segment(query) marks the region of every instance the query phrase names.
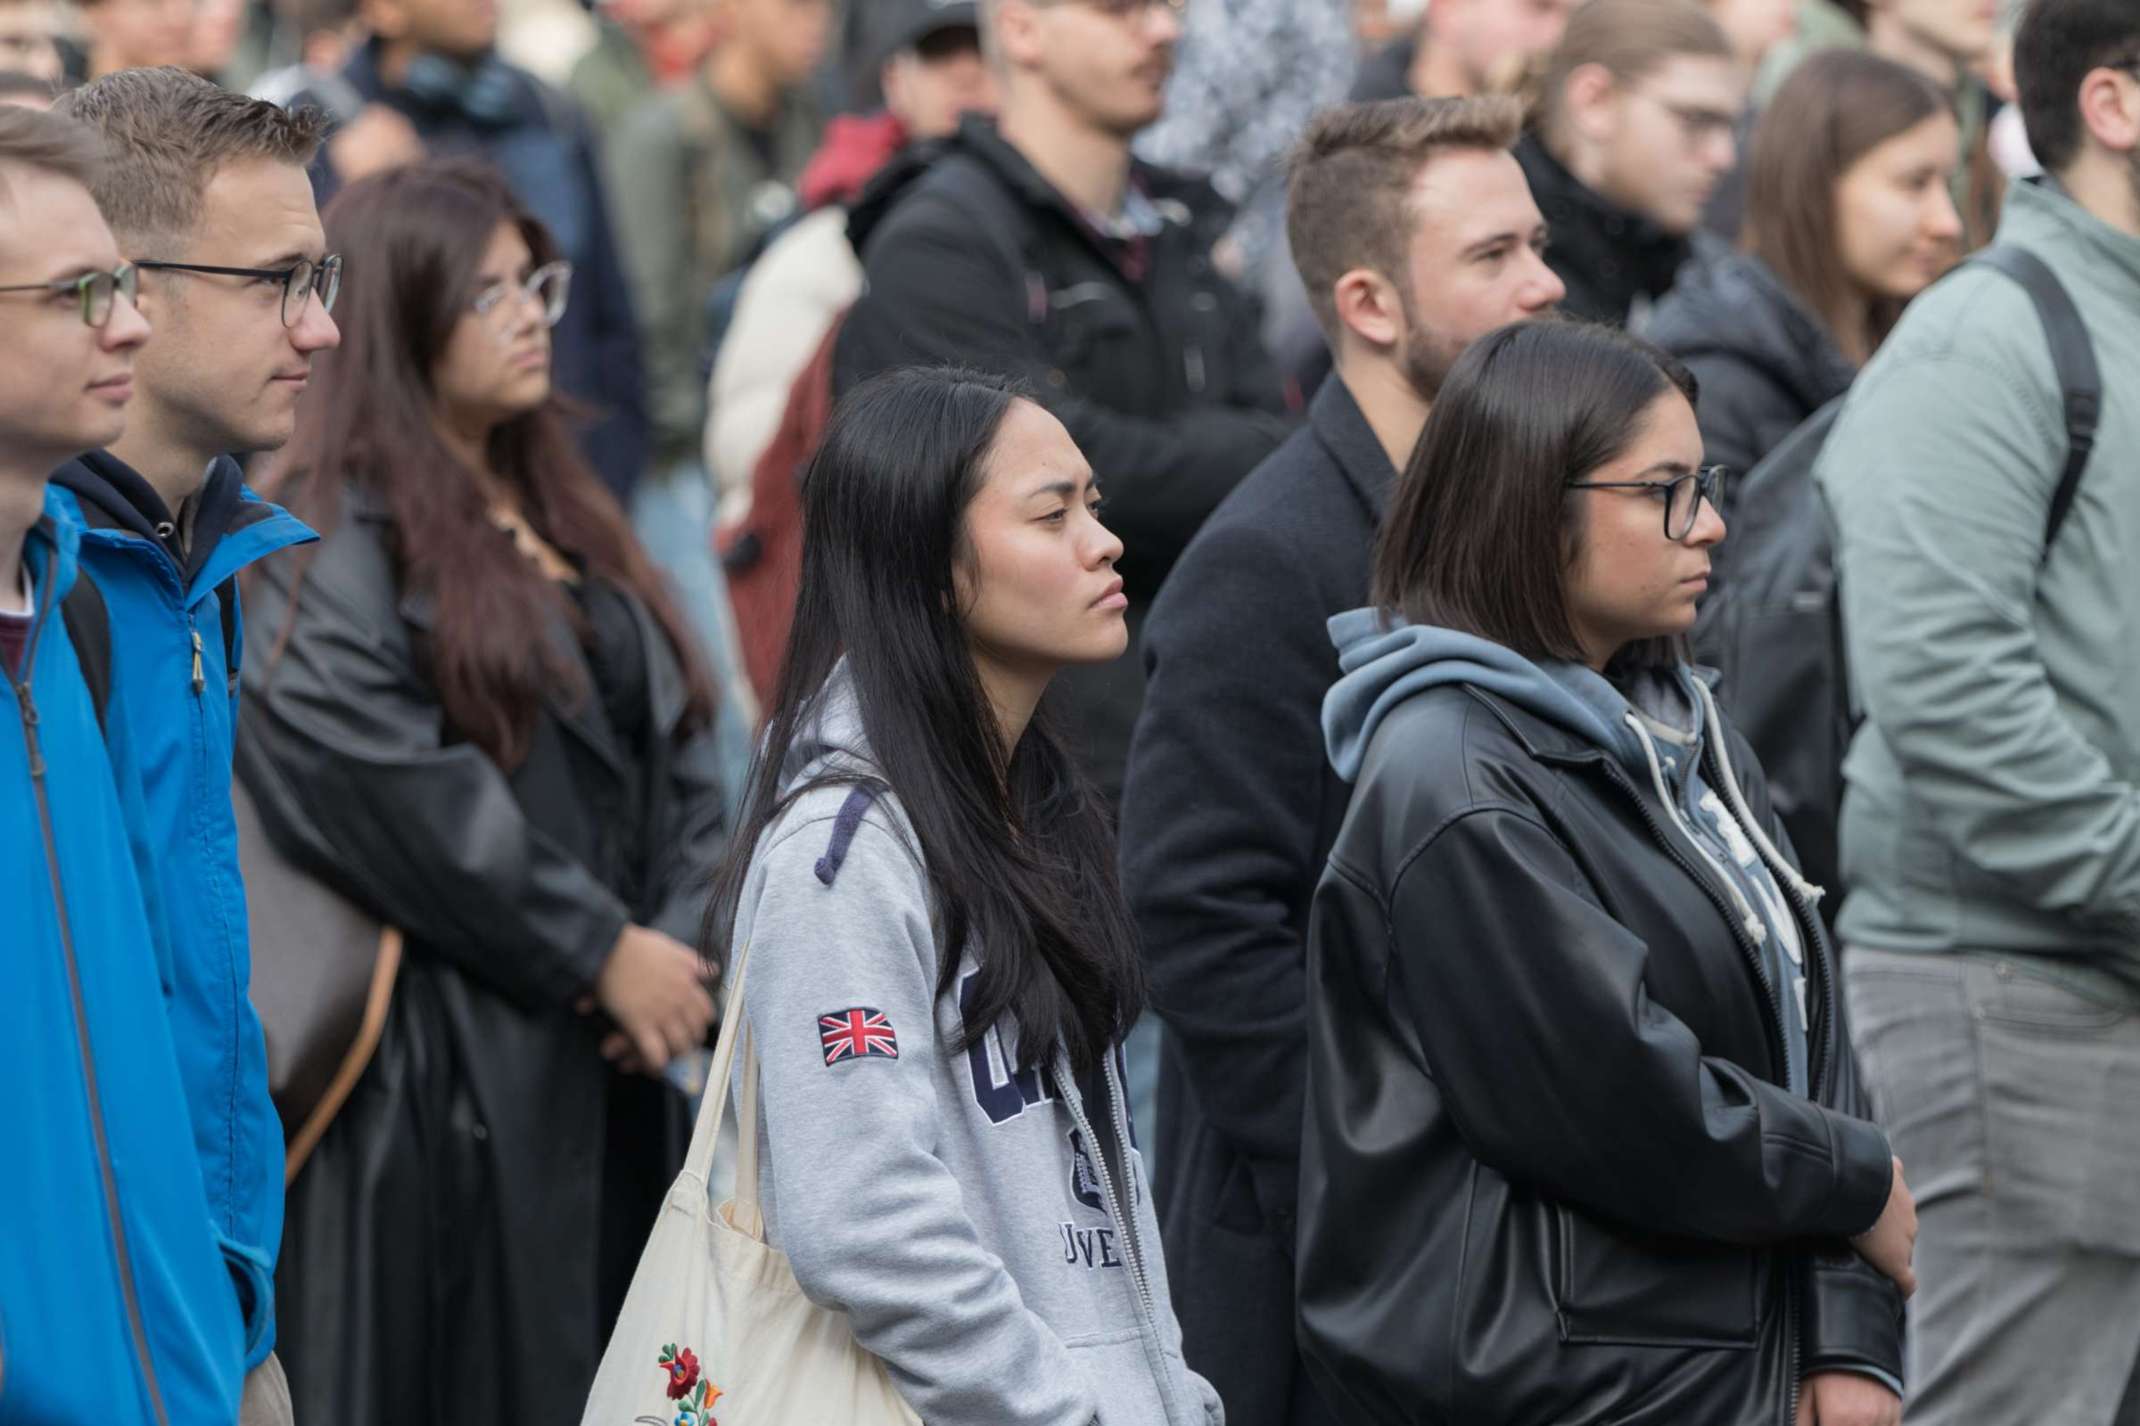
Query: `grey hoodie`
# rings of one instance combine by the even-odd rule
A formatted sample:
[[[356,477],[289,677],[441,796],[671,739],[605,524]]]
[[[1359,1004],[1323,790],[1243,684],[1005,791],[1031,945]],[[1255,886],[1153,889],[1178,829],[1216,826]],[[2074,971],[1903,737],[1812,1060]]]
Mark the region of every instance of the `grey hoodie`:
[[[930,1426],[1219,1426],[1224,1416],[1213,1388],[1185,1367],[1144,1166],[1132,1138],[1117,1058],[1078,1085],[1060,1048],[1049,1071],[1015,1074],[1014,1028],[1007,1023],[962,1054],[960,994],[937,995],[939,951],[925,869],[896,797],[832,784],[803,793],[760,839],[738,910],[737,939],[752,945],[745,1006],[762,1066],[762,1198],[769,1234],[811,1300],[846,1313],[859,1344],[884,1359],[903,1397]],[[844,664],[828,683],[783,772],[789,789],[833,771],[874,771]]]
[[[1367,608],[1333,617],[1328,627],[1340,654],[1341,676],[1326,696],[1322,719],[1332,767],[1348,782],[1355,780],[1374,732],[1391,709],[1432,687],[1461,682],[1492,693],[1601,748],[1654,800],[1654,806],[1740,915],[1742,928],[1758,949],[1782,1013],[1788,1090],[1807,1091],[1808,1020],[1805,999],[1803,933],[1778,883],[1782,878],[1812,905],[1822,892],[1806,884],[1751,813],[1732,767],[1720,714],[1704,680],[1687,666],[1638,672],[1620,686],[1586,666],[1566,661],[1535,662],[1501,645],[1453,630],[1407,624]],[[1711,788],[1701,765],[1706,745],[1712,743],[1724,786]]]

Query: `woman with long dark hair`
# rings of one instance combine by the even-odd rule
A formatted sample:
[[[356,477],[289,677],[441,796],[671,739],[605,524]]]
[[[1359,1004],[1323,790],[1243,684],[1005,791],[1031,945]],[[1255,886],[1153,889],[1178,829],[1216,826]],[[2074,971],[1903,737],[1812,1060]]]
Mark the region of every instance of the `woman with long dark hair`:
[[[1344,672],[1323,707],[1329,755],[1356,792],[1312,909],[1299,1295],[1303,1346],[1350,1420],[1557,1426],[1894,1426],[1900,1416],[1902,1311],[1915,1228],[1911,1197],[1859,1085],[1823,927],[1781,835],[1758,767],[1680,651],[1724,525],[1714,510],[1688,373],[1658,349],[1604,328],[1538,322],[1499,329],[1472,346],[1444,384],[1380,536],[1372,606],[1332,620]]]
[[[682,1096],[660,1077],[671,1060],[699,1045],[714,1013],[695,939],[724,831],[706,731],[711,698],[675,609],[613,500],[579,458],[550,387],[548,334],[568,299],[570,271],[500,179],[477,167],[437,164],[353,184],[325,214],[331,240],[347,261],[340,350],[319,359],[297,434],[268,486],[326,537],[314,551],[268,564],[249,595],[239,772],[279,850],[405,936],[406,952],[377,1054],[292,1187],[280,1271],[280,1343],[301,1420],[339,1424],[575,1422],[646,1230],[681,1157]]]
[[[1708,457],[1743,475],[1817,409],[1844,392],[1912,298],[1957,261],[1963,229],[1948,188],[1960,160],[1959,131],[1950,99],[1918,72],[1869,53],[1831,49],[1804,60],[1769,101],[1755,126],[1745,170],[1747,212],[1739,251],[1687,272],[1659,306],[1644,334],[1687,364],[1701,384],[1700,422]]]
[[[728,956],[749,945],[744,1007],[762,1068],[762,1199],[768,1234],[811,1299],[844,1312],[860,1345],[884,1360],[896,1387],[929,1426],[1202,1426],[1220,1416],[1214,1393],[1183,1365],[1146,1175],[1130,1129],[1117,1045],[1142,1005],[1142,979],[1104,807],[1050,727],[1041,698],[1057,669],[1121,657],[1127,642],[1117,540],[1099,523],[1094,475],[1061,424],[1010,382],[972,372],[909,370],[873,379],[844,401],[803,481],[805,540],[799,600],[777,699],[715,899],[712,942]]]

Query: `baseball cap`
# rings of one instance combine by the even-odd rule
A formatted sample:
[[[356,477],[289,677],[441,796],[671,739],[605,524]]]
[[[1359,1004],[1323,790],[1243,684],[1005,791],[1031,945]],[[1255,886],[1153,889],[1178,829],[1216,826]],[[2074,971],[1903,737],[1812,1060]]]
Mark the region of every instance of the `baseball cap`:
[[[976,0],[888,0],[878,0],[887,12],[877,51],[883,58],[916,45],[935,33],[956,28],[978,29],[980,22]]]

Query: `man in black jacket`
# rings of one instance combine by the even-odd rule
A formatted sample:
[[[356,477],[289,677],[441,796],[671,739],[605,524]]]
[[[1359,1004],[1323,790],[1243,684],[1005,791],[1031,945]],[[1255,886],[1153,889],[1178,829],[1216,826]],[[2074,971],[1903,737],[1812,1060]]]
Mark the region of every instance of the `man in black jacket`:
[[[1213,266],[1210,251],[1231,217],[1208,185],[1133,162],[1130,139],[1158,117],[1179,26],[1171,1],[996,0],[984,9],[984,40],[1001,84],[1000,124],[969,118],[953,138],[893,164],[858,205],[849,228],[869,283],[838,338],[834,386],[842,392],[877,372],[910,364],[957,363],[1025,377],[1081,446],[1109,500],[1108,522],[1127,547],[1118,567],[1125,582],[1132,639],[1174,561],[1210,511],[1286,433],[1284,392],[1259,340],[1253,308]],[[1144,677],[1136,659],[1064,674],[1069,731],[1103,792],[1117,798]]]
[[[1649,306],[1667,292],[1694,251],[1692,239],[1709,198],[1735,160],[1735,128],[1748,86],[1725,31],[1695,0],[1597,0],[1578,9],[1546,66],[1537,121],[1516,152],[1554,236],[1550,261],[1568,289],[1564,310],[1577,317],[1640,329]]]
[[[1294,1349],[1292,1243],[1305,1064],[1304,967],[1307,910],[1350,792],[1328,767],[1318,723],[1323,695],[1340,671],[1325,621],[1366,601],[1372,540],[1399,467],[1408,459],[1444,373],[1476,336],[1551,308],[1564,289],[1540,256],[1546,228],[1511,152],[1521,118],[1514,99],[1391,100],[1333,110],[1315,121],[1293,158],[1287,220],[1293,256],[1335,355],[1335,376],[1314,400],[1308,425],[1247,477],[1193,541],[1154,610],[1143,647],[1150,684],[1131,759],[1123,813],[1122,873],[1148,954],[1154,1003],[1171,1030],[1161,1074],[1162,1169],[1155,1189],[1188,1359],[1219,1388],[1235,1426],[1326,1421]]]

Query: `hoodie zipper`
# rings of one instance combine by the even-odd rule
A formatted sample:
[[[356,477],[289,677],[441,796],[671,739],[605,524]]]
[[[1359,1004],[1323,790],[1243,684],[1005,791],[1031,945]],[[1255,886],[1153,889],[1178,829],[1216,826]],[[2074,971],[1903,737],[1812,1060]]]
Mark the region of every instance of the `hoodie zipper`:
[[[1160,1342],[1155,1301],[1144,1267],[1144,1246],[1117,1193],[1105,1150],[1083,1109],[1074,1076],[1064,1077],[1060,1060],[1055,1071],[1057,1090],[1077,1127],[1096,1156],[1103,1201],[1122,1236],[1125,1266],[1131,1278],[1143,1320],[1142,1339],[1154,1372],[1155,1382],[1170,1420],[1176,1417],[1173,1384],[1162,1350],[1155,1358],[1153,1350]],[[1115,1133],[1125,1192],[1131,1179],[1127,1134],[1122,1131],[1120,1102],[1110,1054],[1101,1064],[1101,1075],[1107,1086],[1111,1131]]]
[[[31,681],[35,655],[48,615],[49,599],[41,603],[39,615],[23,653],[14,689],[22,722],[52,894],[67,969],[72,1011],[106,1208],[131,1335],[159,1426],[170,1424],[148,1343],[117,1191],[70,918],[61,877],[44,758],[38,733],[40,717],[34,703]]]

